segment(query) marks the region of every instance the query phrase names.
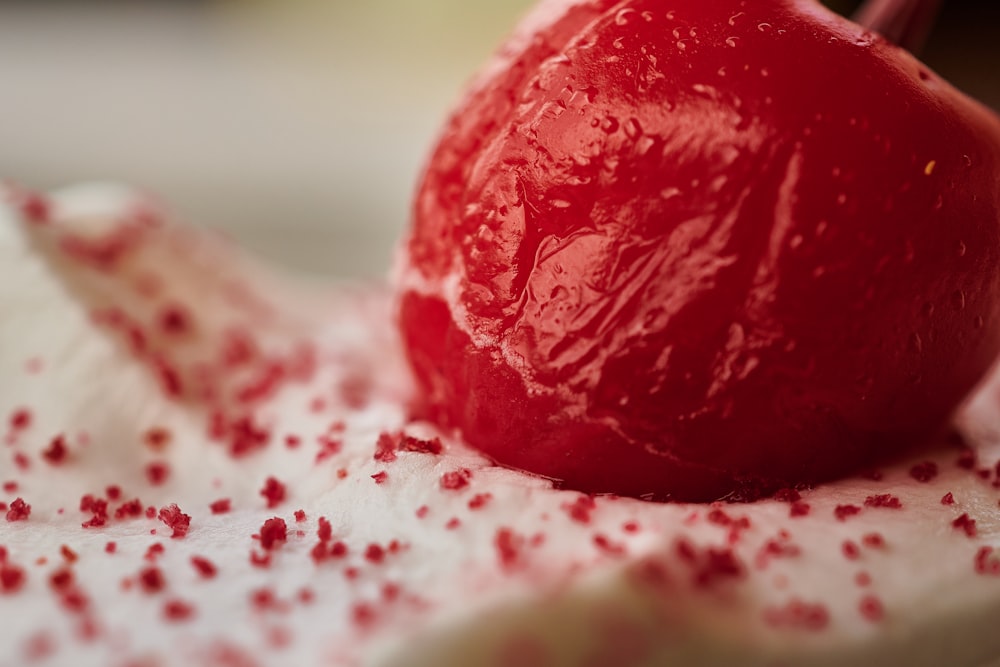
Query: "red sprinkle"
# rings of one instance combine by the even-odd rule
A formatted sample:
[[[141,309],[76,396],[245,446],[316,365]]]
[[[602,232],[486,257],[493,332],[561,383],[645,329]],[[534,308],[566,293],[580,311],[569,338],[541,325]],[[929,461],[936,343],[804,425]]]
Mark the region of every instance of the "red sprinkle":
[[[263,549],[270,551],[284,544],[287,540],[287,525],[283,518],[274,517],[265,521],[260,530],[260,542]]]
[[[6,520],[9,522],[15,522],[24,521],[29,518],[31,511],[31,506],[25,502],[22,498],[18,497],[10,504],[9,509],[6,514]]]
[[[964,513],[951,523],[954,528],[963,530],[968,537],[975,537],[978,533],[975,520],[970,517],[968,513]]]
[[[266,499],[268,508],[274,508],[281,504],[286,498],[286,486],[272,476],[267,478],[263,487],[259,494]]]
[[[440,483],[442,489],[456,491],[464,488],[469,485],[472,474],[471,470],[463,468],[441,474]]]
[[[176,504],[172,504],[160,510],[158,515],[160,520],[173,530],[171,538],[184,538],[189,531],[191,518],[189,515],[183,513]]]

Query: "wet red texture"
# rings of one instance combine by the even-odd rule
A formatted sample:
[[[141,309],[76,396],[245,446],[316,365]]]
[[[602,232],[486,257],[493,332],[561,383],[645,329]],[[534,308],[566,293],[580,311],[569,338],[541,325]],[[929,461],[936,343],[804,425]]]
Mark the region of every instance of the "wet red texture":
[[[266,479],[264,485],[260,491],[260,495],[265,498],[268,508],[274,508],[280,505],[286,499],[286,486],[273,476]]]
[[[976,537],[978,533],[975,519],[971,518],[968,513],[963,513],[952,522],[953,527],[958,530],[962,530],[969,538]]]
[[[813,632],[823,631],[828,627],[830,620],[829,612],[826,606],[820,603],[810,603],[793,597],[783,606],[768,607],[764,611],[764,620],[768,625],[778,628],[787,628]]]
[[[265,521],[260,530],[260,543],[262,548],[266,551],[270,551],[279,547],[285,543],[287,539],[287,525],[283,518],[274,517]]]
[[[6,522],[15,522],[26,521],[30,517],[31,511],[31,506],[25,502],[22,498],[19,497],[10,503],[8,511],[6,513]]]
[[[564,488],[664,500],[704,501],[754,497],[783,486],[823,481],[873,466],[935,434],[1000,352],[1000,277],[1000,203],[995,192],[1000,166],[1000,122],[949,86],[928,85],[916,62],[887,42],[825,11],[804,11],[800,2],[749,3],[735,22],[731,3],[688,3],[675,19],[655,0],[560,4],[541,30],[508,44],[452,114],[422,176],[401,272],[400,322],[408,356],[421,388],[416,413],[452,430],[499,463],[561,481]],[[683,26],[698,26],[697,36],[677,37]]]
[[[170,528],[172,529],[172,538],[182,538],[186,536],[190,528],[191,519],[190,515],[183,513],[175,503],[161,509],[158,514],[159,519]]]

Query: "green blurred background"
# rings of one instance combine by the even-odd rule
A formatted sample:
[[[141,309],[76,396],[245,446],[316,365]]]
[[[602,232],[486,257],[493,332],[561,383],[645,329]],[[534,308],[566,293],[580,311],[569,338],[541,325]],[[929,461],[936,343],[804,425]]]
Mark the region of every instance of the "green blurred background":
[[[407,222],[409,200],[416,174],[443,116],[462,85],[531,3],[527,0],[299,0],[75,2],[27,0],[0,3],[0,176],[44,189],[84,180],[120,179],[157,194],[186,220],[223,230],[254,250],[304,273],[368,277],[383,275],[390,261],[392,245]],[[1000,3],[947,0],[924,59],[945,78],[996,108],[1000,108]],[[830,2],[845,13],[857,2]]]

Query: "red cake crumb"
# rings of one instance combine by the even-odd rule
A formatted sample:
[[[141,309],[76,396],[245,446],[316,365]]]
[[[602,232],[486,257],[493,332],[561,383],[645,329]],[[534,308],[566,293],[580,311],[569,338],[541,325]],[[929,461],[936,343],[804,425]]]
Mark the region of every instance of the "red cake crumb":
[[[902,504],[899,498],[891,494],[879,494],[866,497],[864,505],[867,507],[877,508],[900,509],[902,508]]]
[[[12,480],[8,480],[3,483],[2,488],[5,493],[15,493],[19,489],[19,485],[17,481]]]
[[[948,492],[943,496],[941,500],[941,504],[947,506],[955,504],[955,500],[952,492]]]
[[[195,615],[195,609],[193,605],[181,600],[173,599],[165,602],[163,606],[163,615],[166,620],[173,622],[181,622],[191,620]]]
[[[231,500],[228,498],[224,498],[212,502],[209,507],[212,514],[225,514],[231,512]]]
[[[155,461],[147,464],[145,471],[146,477],[152,486],[159,486],[165,483],[170,475],[170,467],[166,462],[160,461]]]
[[[160,510],[158,515],[160,520],[174,531],[171,536],[173,538],[184,538],[189,531],[191,518],[189,515],[183,513],[176,504],[172,504]]]
[[[388,473],[385,471],[380,471],[370,476],[377,485],[382,485],[388,481]]]
[[[293,514],[296,522],[299,523],[305,522],[307,518],[305,510],[299,509],[294,512]]]
[[[316,595],[314,591],[308,587],[304,587],[298,591],[297,598],[301,603],[306,605],[311,604],[315,601]]]
[[[639,533],[640,527],[638,522],[630,520],[623,523],[622,526],[622,531],[631,534]]]
[[[379,564],[383,562],[385,558],[385,550],[380,545],[372,543],[367,546],[364,555],[365,559],[374,564]]]
[[[1000,577],[1000,557],[994,555],[995,551],[993,547],[989,546],[983,546],[977,552],[975,559],[975,570],[977,574]]]
[[[152,451],[161,452],[166,449],[172,439],[172,434],[168,429],[161,427],[154,427],[147,430],[144,436],[144,442]]]
[[[120,487],[116,485],[108,485],[105,489],[105,495],[109,501],[116,501],[120,499],[122,495],[122,491]]]
[[[321,542],[329,542],[332,538],[332,526],[327,518],[321,516],[318,520],[318,524],[317,535]]]
[[[389,463],[394,461],[398,458],[395,452],[398,441],[398,436],[385,432],[381,432],[377,439],[373,458],[377,461],[385,463]]]
[[[792,518],[798,518],[808,516],[811,511],[811,507],[807,502],[797,501],[791,504],[789,515]]]
[[[105,549],[104,549],[107,554],[113,554],[117,552],[117,543],[113,541],[110,541],[105,544]]]
[[[977,464],[977,456],[975,450],[967,447],[964,447],[956,460],[956,465],[960,468],[967,470],[973,470]]]
[[[502,527],[497,530],[494,539],[494,544],[499,562],[502,568],[509,571],[517,567],[522,564],[525,538],[511,529],[506,527]]]
[[[791,628],[814,632],[823,631],[828,627],[830,618],[829,613],[825,605],[818,603],[809,603],[797,598],[792,598],[782,607],[769,607],[764,610],[764,620],[768,625],[778,628]]]
[[[778,501],[790,503],[793,503],[801,500],[801,495],[799,491],[793,488],[784,488],[779,490],[774,494],[773,498]]]
[[[834,511],[834,515],[838,521],[844,521],[848,518],[856,515],[861,512],[861,508],[857,506],[849,504],[845,504],[841,505],[837,505]]]
[[[55,639],[46,631],[41,631],[28,638],[25,644],[24,652],[28,661],[32,663],[42,662],[50,657],[56,652],[57,648]]]
[[[27,576],[24,569],[12,563],[4,561],[0,561],[0,594],[14,594],[21,590],[27,580]]]
[[[330,545],[329,552],[330,556],[336,558],[342,558],[348,555],[349,550],[347,545],[342,541],[335,541]]]
[[[592,496],[580,496],[572,503],[567,503],[562,505],[562,509],[566,511],[570,518],[574,521],[585,525],[591,523],[591,516],[596,507],[596,502]]]
[[[165,553],[165,546],[160,543],[154,543],[148,547],[144,556],[144,560],[151,562],[156,562],[157,559]]]
[[[156,518],[157,510],[155,506],[148,506],[145,510],[145,514],[147,518],[151,519]]]
[[[9,418],[10,429],[15,432],[26,430],[31,426],[33,419],[31,411],[26,408],[18,408],[13,412]]]
[[[64,462],[68,454],[64,435],[60,434],[51,440],[47,449],[43,450],[42,456],[50,465],[59,465]]]
[[[447,521],[445,525],[445,529],[450,531],[458,529],[461,525],[461,520],[457,517],[452,517]]]
[[[365,628],[369,627],[374,624],[377,618],[375,609],[371,604],[362,602],[353,605],[351,615],[355,625]]]
[[[286,489],[285,485],[272,476],[267,478],[259,494],[266,499],[268,508],[274,508],[281,504],[286,499]]]
[[[9,522],[14,522],[25,521],[30,517],[31,511],[31,506],[25,502],[22,498],[18,497],[10,504],[9,509],[6,514],[6,520]]]
[[[429,440],[421,439],[408,435],[404,435],[398,447],[400,451],[426,454],[433,455],[440,455],[443,451],[443,446],[439,438],[435,437]]]
[[[593,536],[592,541],[597,548],[604,553],[611,556],[624,556],[627,552],[625,545],[621,543],[612,541],[605,535],[600,533]]]
[[[163,590],[166,586],[166,581],[161,570],[157,567],[151,566],[140,571],[138,575],[138,580],[144,592],[151,594],[157,593]]]
[[[72,549],[67,545],[64,544],[60,546],[60,553],[64,560],[69,563],[75,563],[79,559],[79,555]]]
[[[141,501],[137,498],[121,503],[121,505],[114,511],[114,517],[119,520],[133,518],[140,518],[143,514],[143,506]]]
[[[12,458],[13,458],[14,463],[19,469],[23,471],[27,471],[31,466],[31,460],[25,453],[21,452],[15,452]]]
[[[845,557],[849,560],[855,560],[859,559],[861,554],[860,549],[856,543],[850,540],[845,540],[842,544],[842,551]]]
[[[255,550],[251,550],[249,556],[249,562],[255,567],[265,569],[270,567],[271,563],[271,554],[268,552],[258,552]]]
[[[241,458],[253,452],[267,447],[271,439],[271,432],[267,428],[255,424],[252,417],[241,417],[230,423],[223,431],[228,434],[229,453],[234,458]]]
[[[885,615],[883,603],[877,596],[871,595],[866,595],[861,600],[859,604],[859,610],[863,618],[868,621],[875,623],[883,620]]]
[[[976,537],[978,532],[977,530],[976,521],[970,517],[968,513],[964,513],[951,523],[954,528],[963,530],[968,537]]]
[[[886,543],[884,538],[880,533],[874,532],[865,534],[862,538],[862,542],[866,547],[878,549],[884,548]]]
[[[484,508],[493,498],[492,494],[488,493],[480,493],[472,497],[468,502],[469,509],[475,511]]]
[[[302,441],[300,437],[295,435],[287,435],[284,439],[285,444],[288,449],[296,449],[300,446]]]
[[[932,461],[924,461],[913,466],[910,470],[910,476],[917,481],[923,483],[931,482],[938,474],[938,467],[936,463]]]
[[[872,579],[870,574],[863,571],[859,572],[855,575],[855,582],[857,586],[862,587],[867,587],[871,585]]]
[[[261,547],[267,551],[269,551],[279,547],[287,541],[287,525],[283,518],[274,517],[265,521],[260,530],[260,539]]]
[[[793,544],[789,542],[790,536],[786,534],[782,534],[776,539],[770,539],[759,549],[755,557],[755,564],[758,569],[766,569],[773,558],[793,558],[801,555],[801,548],[797,545]]]
[[[419,519],[423,519],[427,517],[429,513],[430,509],[427,505],[421,505],[415,512],[416,517]]]
[[[441,488],[445,490],[456,491],[464,488],[469,485],[472,475],[472,471],[466,468],[461,468],[441,474],[440,483]]]
[[[347,478],[349,473],[348,474],[348,470],[344,468],[341,468],[336,471],[336,476],[337,478],[342,480]]]

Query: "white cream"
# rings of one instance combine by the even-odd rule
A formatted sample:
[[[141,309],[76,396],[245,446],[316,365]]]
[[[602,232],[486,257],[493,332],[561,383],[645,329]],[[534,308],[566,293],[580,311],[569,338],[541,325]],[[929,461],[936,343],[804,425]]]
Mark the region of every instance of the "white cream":
[[[390,297],[381,286],[302,286],[273,274],[219,240],[180,226],[142,226],[111,270],[95,268],[64,250],[67,237],[92,242],[115,234],[149,206],[129,191],[111,186],[83,186],[54,195],[51,221],[33,225],[9,205],[0,214],[0,438],[13,411],[26,406],[34,419],[13,445],[0,445],[0,481],[17,481],[0,499],[22,497],[33,507],[28,521],[0,523],[0,542],[28,576],[23,589],[0,596],[0,666],[25,664],[30,644],[49,653],[44,664],[105,665],[145,659],[156,665],[635,665],[1000,665],[1000,576],[975,572],[975,558],[984,546],[996,549],[985,563],[1000,562],[1000,488],[955,465],[958,452],[950,447],[883,470],[884,480],[849,479],[802,494],[810,515],[791,519],[786,501],[718,506],[729,518],[750,520],[729,551],[743,572],[696,585],[696,569],[679,554],[681,540],[703,560],[708,548],[727,550],[730,528],[708,519],[713,507],[597,498],[588,523],[572,519],[569,508],[582,497],[517,472],[500,469],[446,437],[444,455],[400,452],[392,463],[373,460],[378,434],[404,428],[410,384],[391,322]],[[269,446],[236,460],[207,434],[211,411],[191,387],[221,392],[220,409],[232,416],[241,409],[233,396],[252,383],[254,371],[213,371],[206,380],[192,370],[217,358],[226,331],[234,327],[251,332],[267,355],[289,362],[303,345],[316,350],[315,373],[307,380],[282,383],[279,392],[251,406],[255,421],[273,432]],[[105,527],[82,529],[81,494],[101,494],[110,483],[158,508],[174,503],[191,516],[190,532],[180,540],[158,519],[110,520]],[[987,384],[961,418],[983,468],[1000,459],[1000,383]],[[61,544],[80,556],[72,568],[93,612],[82,616],[65,611],[48,583],[50,573],[62,566]],[[116,306],[149,335],[151,352],[136,355],[118,332],[91,322],[91,312]],[[250,564],[250,551],[263,552],[253,536],[271,516],[287,521],[288,539],[265,569]],[[316,564],[311,557],[319,516],[327,517],[349,556]],[[166,547],[157,563],[168,582],[163,592],[145,593],[135,580],[150,544]],[[789,626],[781,611],[794,599],[821,606],[829,619],[820,630]],[[194,322],[193,335],[158,334],[155,323],[167,304],[179,304]],[[833,516],[837,504],[861,505],[874,493],[898,496],[903,509],[869,508],[842,521]],[[180,371],[184,400],[168,398],[153,357]],[[288,499],[271,509],[258,492],[271,474],[288,486]],[[316,464],[319,438],[338,420],[341,451]],[[60,432],[66,435],[70,457],[55,467],[39,455]],[[907,473],[914,462],[936,460],[941,474],[931,483],[918,483]],[[183,623],[164,620],[164,603],[176,599],[192,605],[194,616]],[[172,474],[162,486],[150,486],[144,471],[150,461],[166,461]],[[466,489],[442,489],[441,475],[466,467],[473,473]],[[375,564],[364,557],[369,543],[387,546],[395,539],[404,547]],[[365,407],[345,405],[343,386],[371,385]],[[161,454],[143,442],[153,427],[168,428],[173,437]],[[202,555],[220,569],[215,579],[202,580],[188,559]],[[265,586],[279,598],[278,610],[253,604],[250,595]],[[516,556],[504,564],[496,541],[504,528],[517,547]],[[871,594],[885,607],[881,620],[866,619],[859,606]],[[974,539],[951,525],[964,512],[977,521]],[[93,641],[78,638],[81,617],[101,628]],[[760,561],[761,548],[776,539],[787,553]],[[209,503],[230,497],[232,513],[213,515]],[[27,472],[11,463],[17,450],[32,459]],[[433,438],[429,425],[411,424],[406,433]],[[865,546],[864,535],[880,533],[885,547]],[[844,555],[847,540],[859,546],[857,560]],[[470,510],[470,499],[491,493],[483,507]],[[304,604],[296,596],[306,586],[315,598]],[[288,434],[302,439],[296,450],[285,445]],[[389,475],[382,485],[370,477],[382,470]],[[940,503],[950,491],[956,504]]]

